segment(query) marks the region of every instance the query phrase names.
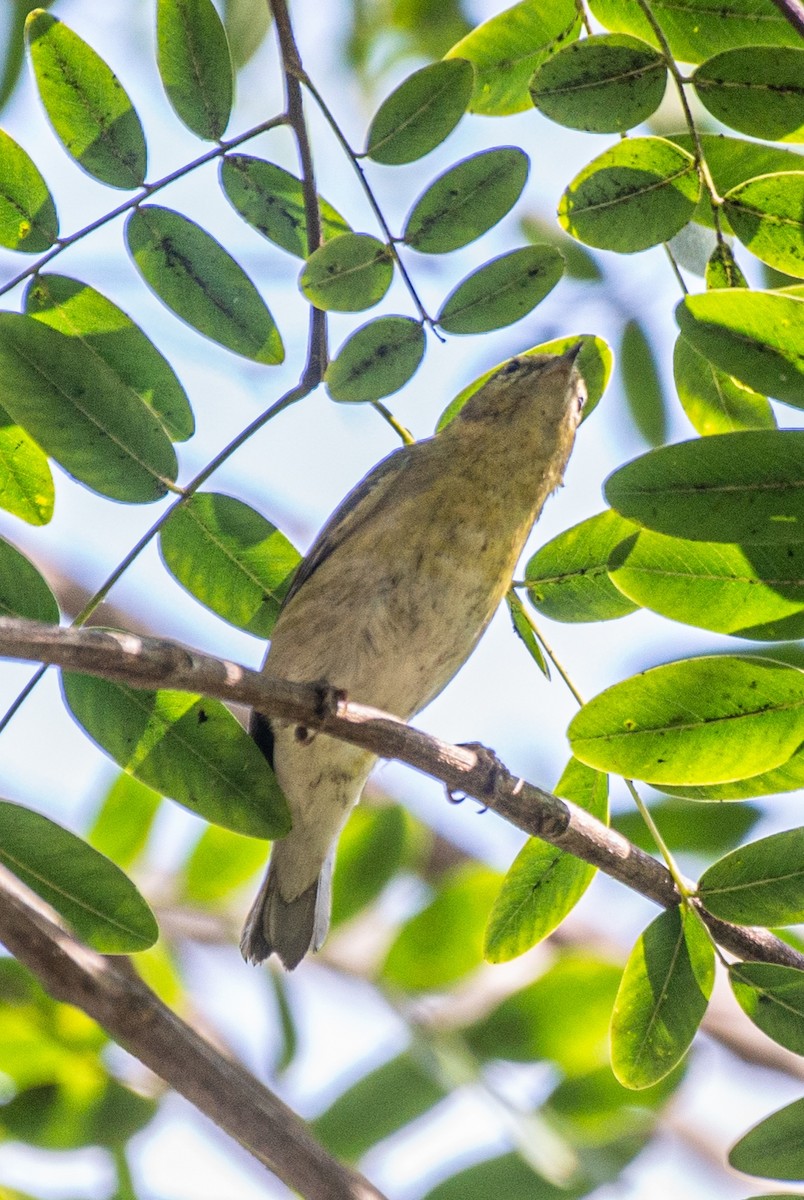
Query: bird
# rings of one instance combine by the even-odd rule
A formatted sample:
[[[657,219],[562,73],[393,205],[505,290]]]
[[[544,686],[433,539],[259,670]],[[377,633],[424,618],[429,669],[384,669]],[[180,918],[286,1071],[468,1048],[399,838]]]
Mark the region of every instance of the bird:
[[[436,435],[398,448],[371,470],[344,499],[324,525],[298,569],[278,614],[262,669],[265,673],[295,682],[325,681],[351,699],[409,720],[437,696],[469,657],[509,588],[522,550],[548,496],[561,484],[582,412],[586,386],[575,364],[581,341],[562,354],[525,353],[499,367]],[[332,866],[338,837],[377,759],[371,752],[298,724],[253,712],[249,731],[272,767],[289,805],[291,832],[273,843],[267,873],[246,919],[240,945],[245,960],[256,964],[275,954],[289,971],[324,943],[330,919]]]

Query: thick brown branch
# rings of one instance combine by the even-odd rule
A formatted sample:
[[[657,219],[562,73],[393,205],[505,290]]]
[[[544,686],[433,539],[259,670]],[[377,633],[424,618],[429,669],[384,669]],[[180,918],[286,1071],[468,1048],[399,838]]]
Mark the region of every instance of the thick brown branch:
[[[382,1194],[366,1179],[333,1159],[311,1135],[303,1121],[238,1063],[226,1057],[171,1011],[138,977],[126,958],[107,958],[84,946],[38,911],[40,902],[4,867],[0,865],[0,941],[31,970],[55,998],[78,1006],[108,1031],[111,1036],[240,1143],[291,1188],[309,1200],[384,1200]]]
[[[143,688],[167,688],[193,692],[248,705],[273,716],[304,724],[368,749],[382,758],[400,760],[442,782],[450,792],[472,796],[525,832],[560,847],[665,908],[680,902],[672,877],[660,863],[578,807],[514,776],[486,750],[447,744],[377,710],[348,701],[324,683],[296,684],[264,675],[237,664],[198,653],[172,642],[95,629],[66,629],[10,618],[0,618],[0,656],[43,662]],[[804,956],[767,931],[733,926],[702,913],[717,942],[739,957],[804,968]]]

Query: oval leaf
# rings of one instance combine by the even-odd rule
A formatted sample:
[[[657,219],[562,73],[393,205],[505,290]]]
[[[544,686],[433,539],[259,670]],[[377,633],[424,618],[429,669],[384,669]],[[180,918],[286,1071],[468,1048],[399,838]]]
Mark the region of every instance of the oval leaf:
[[[423,253],[444,253],[466,245],[481,236],[501,220],[517,201],[525,185],[529,168],[528,156],[517,147],[501,147],[481,152],[465,159],[445,172],[433,182],[416,202],[406,222],[403,239],[409,245]]]
[[[666,402],[651,342],[640,322],[630,318],[624,325],[620,354],[620,368],[626,399],[635,424],[643,438],[651,445],[663,445],[667,437],[667,419]]]
[[[291,827],[286,803],[266,759],[251,738],[221,702],[180,692],[136,690],[117,683],[81,675],[64,673],[62,677],[63,697],[73,715],[86,732],[117,764],[140,780],[214,824],[252,837],[271,838],[284,835]]]
[[[699,880],[697,894],[704,906],[716,916],[739,925],[782,926],[804,922],[804,828],[795,828],[757,840],[731,852],[708,868]]]
[[[720,289],[703,294],[687,296],[676,309],[676,318],[682,333],[700,353],[722,370],[759,392],[804,409],[804,300],[790,295],[740,289]]]
[[[401,805],[371,807],[361,804],[353,810],[340,838],[333,876],[332,924],[336,925],[351,918],[368,906],[412,856],[417,831],[412,819]],[[427,834],[423,835],[422,848],[427,844]]]
[[[233,97],[233,74],[227,39],[223,25],[211,0],[157,0],[157,62],[161,78],[170,103],[183,123],[201,138],[217,141],[223,134],[229,121]]]
[[[215,825],[209,825],[204,830],[187,860],[184,870],[182,896],[195,905],[215,905],[226,899],[251,879],[265,864],[265,848],[258,840],[247,838]]]
[[[704,541],[787,544],[804,541],[804,431],[797,430],[737,432],[688,441],[650,451],[614,472],[605,483],[605,497],[621,515],[657,532]]]
[[[804,50],[775,45],[765,47],[751,44],[750,48],[726,51],[706,60],[692,75],[692,83],[702,103],[721,122],[739,131],[769,141],[804,142]]]
[[[176,455],[159,421],[92,349],[74,337],[68,337],[31,316],[8,312],[0,314],[0,368],[4,382],[3,402],[12,417],[71,475],[94,490],[113,499],[136,503],[162,498],[177,475]]]
[[[338,402],[363,402],[376,400],[396,392],[408,382],[420,365],[425,349],[425,334],[420,322],[399,315],[376,319],[362,326],[345,342],[327,368],[325,379],[330,396]]]
[[[449,295],[436,318],[436,323],[449,334],[471,334],[485,332],[512,324],[526,315],[547,296],[563,275],[564,261],[559,251],[548,244],[529,246],[498,256],[465,278]]]
[[[38,813],[6,801],[0,801],[0,861],[67,921],[87,944],[102,953],[116,954],[140,951],[152,945],[158,937],[158,928],[151,910],[134,885],[116,865],[81,839]]]
[[[142,277],[155,294],[182,320],[212,340],[245,357],[266,364],[278,364],[285,358],[282,340],[270,313],[249,277],[221,245],[199,226],[177,212],[154,205],[138,207],[127,220],[126,233],[129,250]]]
[[[714,982],[714,948],[700,920],[691,911],[674,908],[663,913],[650,924],[636,944],[628,960],[612,1014],[612,1068],[617,1078],[624,1086],[634,1089],[646,1088],[664,1078],[687,1052],[706,1010]]]
[[[186,393],[170,365],[140,328],[111,301],[88,285],[66,276],[39,274],[31,282],[25,294],[25,309],[28,314],[61,333],[77,339],[113,371],[124,388],[154,412],[172,441],[185,441],[194,434],[194,418]]]
[[[735,259],[731,247],[725,241],[717,242],[707,262],[705,270],[705,280],[707,289],[742,287],[748,287],[746,279]]]
[[[615,549],[609,564],[610,576],[616,586],[631,600],[668,618],[708,630],[756,640],[778,640],[804,638],[804,543],[748,546],[686,540],[643,530],[634,538]]]
[[[237,627],[263,638],[269,637],[281,604],[301,557],[285,536],[255,510],[236,498],[216,493],[198,492],[171,513],[160,532],[160,551],[165,564],[178,581],[200,602]]]
[[[687,799],[708,803],[715,802],[752,799],[756,797],[779,794],[804,788],[804,745],[779,767],[729,783],[700,787],[677,788],[666,786],[662,789],[673,795],[680,795]]]
[[[764,175],[747,181],[730,190],[723,199],[724,210],[737,237],[757,257],[778,270],[797,277],[804,277],[804,171]],[[802,65],[804,65],[804,51],[801,51]]]
[[[575,178],[565,191],[559,204],[558,215],[561,225],[573,236],[591,246],[627,253],[638,251],[671,239],[691,218],[698,200],[700,185],[693,157],[664,138],[627,138],[589,163]]]
[[[383,102],[372,120],[367,137],[365,154],[374,161],[389,165],[407,163],[423,157],[446,139],[463,116],[469,103],[474,84],[474,71],[467,59],[451,58],[427,66],[413,73]]]
[[[767,1178],[794,1181],[804,1180],[804,1148],[801,1137],[801,1131],[804,1120],[804,1099],[800,1099],[778,1111],[756,1125],[735,1144],[728,1157],[730,1165],[742,1172]]]
[[[605,34],[591,36],[571,44],[547,59],[536,72],[530,84],[530,94],[536,108],[553,120],[571,128],[601,133],[623,132],[646,120],[660,106],[666,86],[667,70],[663,57],[645,42],[623,34]]]
[[[297,257],[306,258],[308,254],[304,193],[301,180],[275,164],[244,154],[229,154],[221,160],[220,183],[226,197],[244,220],[269,240]],[[349,225],[331,205],[319,197],[322,238],[325,242],[350,231]]]
[[[739,1004],[755,1025],[773,1040],[800,1055],[804,1054],[804,972],[790,967],[761,962],[738,962],[729,965],[729,977],[732,989]]]
[[[53,513],[55,494],[53,479],[46,455],[30,435],[0,406],[0,507],[32,525],[43,525],[49,522]]]
[[[310,257],[300,276],[299,286],[309,301],[320,309],[351,312],[362,311],[375,305],[382,299],[391,284],[394,266],[392,256],[387,246],[371,235],[347,233],[335,238],[317,249]]]
[[[551,677],[550,668],[537,635],[535,627],[523,603],[512,588],[506,594],[505,599],[514,631],[517,636],[523,644],[531,658],[548,681]]]
[[[446,58],[461,58],[471,61],[475,71],[475,82],[470,107],[471,112],[498,116],[523,111],[530,107],[528,85],[533,74],[542,61],[563,44],[578,37],[581,27],[580,17],[574,0],[521,0],[521,2],[477,26],[447,52]]]
[[[686,415],[697,432],[703,436],[749,429],[767,429],[776,427],[775,417],[768,399],[717,368],[695,349],[685,337],[681,336],[676,341],[673,360],[674,379],[680,401]]]
[[[587,622],[615,619],[636,611],[638,605],[625,597],[612,583],[608,574],[608,562],[613,549],[626,539],[633,539],[639,528],[610,510],[592,517],[563,532],[542,547],[528,562],[525,573],[529,599],[536,609],[552,619],[565,622]]]
[[[28,253],[40,253],[48,249],[58,237],[58,218],[51,194],[37,167],[25,151],[4,131],[0,130],[0,246]]]
[[[40,97],[53,127],[66,150],[87,173],[111,186],[126,189],[136,188],[144,182],[147,164],[146,146],[141,123],[129,97],[111,69],[87,43],[55,17],[41,9],[31,12],[26,24],[26,36]]]
[[[769,659],[711,656],[670,663],[649,670],[610,687],[588,702],[572,720],[568,733],[574,755],[598,769],[659,784],[704,784],[729,782],[784,764],[804,741],[804,672]]]
[[[59,605],[47,583],[35,566],[13,546],[0,538],[0,615],[27,619],[52,624],[59,624]]]

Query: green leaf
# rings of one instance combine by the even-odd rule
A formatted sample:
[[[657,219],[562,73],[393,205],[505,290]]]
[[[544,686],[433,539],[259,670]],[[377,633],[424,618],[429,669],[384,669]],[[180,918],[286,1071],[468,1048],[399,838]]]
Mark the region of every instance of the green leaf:
[[[34,565],[19,550],[0,537],[0,616],[19,617],[51,624],[59,624],[59,605],[48,584]]]
[[[147,163],[147,151],[141,123],[129,97],[113,71],[88,44],[58,19],[40,9],[32,11],[26,23],[27,43],[40,96],[51,123],[64,148],[87,173],[110,186],[126,189],[136,188],[144,182]]]
[[[530,93],[535,107],[553,120],[570,128],[602,133],[625,131],[646,120],[660,106],[666,86],[667,70],[663,57],[645,42],[623,34],[592,35],[572,43],[543,62],[531,80]]]
[[[651,0],[651,10],[669,43],[674,56],[682,62],[699,63],[717,51],[740,46],[779,45],[797,45],[799,36],[771,0],[688,0],[682,5],[676,0]],[[630,0],[590,0],[590,7],[594,15],[603,25],[612,30],[631,33],[657,45],[656,35],[639,5]]]
[[[195,428],[194,418],[186,393],[170,365],[140,328],[114,303],[90,286],[67,276],[38,274],[29,284],[25,297],[25,311],[36,319],[83,344],[117,376],[122,386],[154,412],[172,441],[185,441],[193,435]]]
[[[6,801],[0,801],[0,861],[68,921],[83,940],[101,953],[127,953],[142,950],[153,944],[158,936],[158,929],[151,910],[133,884],[117,866],[82,840],[40,814]]]
[[[177,212],[154,205],[143,205],[132,211],[126,225],[126,236],[129,250],[142,277],[159,299],[181,319],[208,338],[245,357],[264,364],[278,364],[284,360],[284,348],[274,320],[249,277],[221,245],[199,226]]]
[[[102,801],[87,837],[92,846],[122,867],[129,867],[138,860],[145,847],[162,799],[159,794],[126,773],[120,773]]]
[[[724,210],[736,235],[756,257],[779,270],[797,277],[804,277],[804,171],[764,175],[744,182],[729,191],[723,199]],[[803,65],[804,51],[800,51]]]
[[[149,1123],[158,1109],[158,1099],[141,1095],[120,1084],[85,1059],[72,1062],[73,1077],[60,1078],[58,1082],[22,1091],[0,1110],[4,1136],[47,1150],[66,1151],[93,1146],[103,1146],[119,1150],[126,1142]]]
[[[623,516],[657,532],[704,541],[789,544],[803,540],[804,521],[804,430],[763,430],[714,435],[652,450],[615,471],[605,482],[605,498]]]
[[[534,72],[541,62],[563,43],[577,38],[581,28],[580,17],[573,0],[521,0],[521,2],[477,26],[447,52],[446,58],[462,58],[470,61],[475,68],[475,82],[469,111],[485,115],[498,116],[524,111],[530,108],[528,85]]]
[[[740,779],[776,767],[788,760],[804,739],[804,672],[771,660],[723,655],[684,660],[659,666],[610,687],[588,702],[572,720],[568,733],[574,755],[598,769],[658,784],[708,784]]]
[[[365,155],[376,162],[392,165],[412,162],[426,155],[446,139],[466,112],[474,86],[474,73],[471,65],[466,59],[451,58],[429,65],[413,73],[386,98],[373,118],[367,135]]]
[[[587,622],[616,619],[637,610],[638,605],[629,600],[612,584],[608,574],[608,561],[613,549],[625,539],[633,538],[638,528],[609,509],[586,520],[560,534],[542,547],[528,562],[525,573],[528,589],[528,598],[536,609],[552,619],[565,622]]]
[[[59,229],[56,209],[48,187],[35,164],[23,148],[6,133],[0,129],[0,245],[26,253],[40,253],[50,248],[58,236]]]
[[[229,120],[233,98],[233,78],[227,38],[223,25],[211,0],[157,0],[157,61],[161,79],[171,105],[185,125],[200,137],[209,140],[221,139]]]
[[[439,988],[453,983],[481,965],[483,961],[483,933],[488,915],[500,884],[500,875],[486,867],[472,865],[459,868],[447,876],[433,900],[422,910],[404,924],[391,946],[382,969],[382,976],[389,983],[409,991]]]
[[[120,377],[80,340],[67,336],[28,315],[0,312],[0,369],[4,382],[3,404],[9,413],[69,474],[101,494],[133,504],[161,499],[178,472],[176,455],[157,417],[121,383]]]
[[[215,905],[225,900],[253,877],[265,863],[266,853],[264,845],[257,839],[246,837],[216,825],[209,825],[204,830],[195,845],[184,868],[181,893],[190,904]]]
[[[698,351],[722,370],[731,374],[749,387],[799,408],[804,407],[804,300],[785,294],[739,289],[721,289],[687,297],[676,308],[676,318],[682,333]]]
[[[780,766],[764,772],[724,784],[708,786],[679,788],[666,786],[662,789],[673,795],[680,795],[688,799],[705,803],[749,799],[756,797],[795,791],[804,786],[804,745]]]
[[[639,251],[672,238],[691,219],[698,200],[700,185],[693,157],[666,139],[654,137],[626,138],[596,158],[579,173],[564,192],[558,207],[559,222],[571,235],[591,246],[627,253]]]
[[[519,148],[508,146],[482,151],[463,160],[439,176],[417,200],[406,221],[403,238],[407,244],[423,253],[446,253],[472,242],[490,229],[506,215],[520,197],[530,169],[528,156]]]
[[[667,406],[651,343],[640,322],[632,318],[626,322],[623,332],[620,354],[620,367],[626,400],[635,424],[643,438],[651,445],[663,445],[667,438]]]
[[[300,276],[299,285],[303,293],[312,304],[321,309],[350,312],[362,311],[377,304],[387,292],[393,278],[394,260],[388,247],[372,235],[345,233],[319,247],[309,258]]]
[[[211,822],[240,833],[265,839],[284,835],[290,826],[286,803],[265,758],[252,739],[220,702],[180,692],[135,690],[124,685],[77,674],[63,673],[62,682],[64,699],[73,715],[91,738],[124,769],[140,780]]]
[[[635,1089],[648,1087],[665,1077],[687,1052],[706,1010],[714,982],[714,948],[699,918],[688,910],[677,908],[664,912],[649,925],[637,942],[628,960],[612,1014],[611,1033],[612,1069],[623,1086]]]
[[[160,551],[166,566],[186,590],[208,608],[237,627],[263,638],[269,637],[281,604],[301,557],[285,536],[255,510],[238,499],[218,493],[198,492],[171,513],[160,532]]]
[[[270,9],[259,0],[224,0],[223,11],[225,25],[234,65],[239,72],[248,63],[264,41],[271,24],[272,16]]]
[[[521,232],[532,244],[547,243],[555,247],[561,254],[565,262],[565,274],[570,278],[588,281],[601,281],[603,274],[593,254],[577,241],[565,233],[554,218],[549,220],[534,214],[523,216],[520,222]]]
[[[301,180],[277,165],[245,154],[227,154],[220,162],[220,184],[228,200],[243,219],[266,238],[296,257],[306,258],[308,254],[304,192]],[[331,205],[318,197],[322,236],[324,243],[351,230],[348,223]]]
[[[364,1076],[344,1093],[323,1113],[312,1122],[312,1132],[333,1155],[354,1163],[374,1145],[434,1106],[447,1094],[445,1089],[416,1055],[407,1051]]]
[[[589,1179],[585,1180],[574,1187],[558,1186],[542,1176],[534,1166],[517,1153],[511,1152],[475,1164],[460,1170],[427,1193],[423,1200],[486,1200],[490,1197],[503,1197],[507,1200],[578,1200],[582,1196],[588,1195]]]
[[[676,388],[684,411],[697,432],[704,436],[750,429],[774,429],[776,424],[772,408],[767,398],[717,368],[695,349],[685,337],[679,335],[674,350],[673,365]]]
[[[774,1041],[800,1055],[804,1054],[804,972],[790,967],[758,962],[738,962],[729,965],[729,980],[739,1004],[755,1025]]]
[[[440,309],[436,321],[445,332],[455,334],[474,334],[501,328],[520,320],[545,298],[559,281],[563,273],[564,261],[559,251],[547,244],[528,246],[500,255],[469,275],[454,288]]]
[[[704,62],[692,75],[692,83],[700,100],[715,117],[726,125],[739,131],[768,141],[804,142],[804,50],[774,45],[766,47],[752,44],[749,48],[731,50],[718,54]]]
[[[576,952],[564,952],[536,981],[508,997],[490,1013],[463,1032],[471,1049],[480,1057],[530,1063],[546,1059],[552,1061],[570,1078],[607,1065],[609,1054],[609,1021],[622,970],[609,960]]]
[[[525,646],[530,656],[546,679],[550,679],[550,669],[535,630],[521,600],[511,588],[506,594],[505,598],[515,633]]]
[[[583,419],[587,419],[599,402],[608,383],[613,365],[613,356],[610,348],[604,340],[594,335],[581,334],[562,337],[534,346],[522,353],[527,354],[551,354],[560,355],[579,342],[583,343],[574,364],[586,383],[587,393]],[[451,401],[438,420],[436,431],[443,429],[461,409],[468,399],[486,383],[505,363],[501,363],[482,374],[466,387]]]
[[[716,916],[739,925],[780,926],[796,924],[804,920],[804,828],[794,828],[758,840],[731,852],[707,869],[699,880],[697,894],[704,906]]]
[[[653,1129],[660,1115],[659,1111],[676,1090],[684,1077],[683,1067],[671,1073],[651,1088],[641,1090],[638,1096],[618,1082],[608,1065],[573,1079],[563,1079],[551,1093],[544,1110],[548,1118],[558,1119],[560,1130],[576,1144],[600,1148],[607,1157],[611,1144],[625,1138],[642,1138]]]
[[[804,543],[745,546],[686,540],[644,530],[633,539],[614,550],[608,568],[615,585],[633,602],[673,620],[716,632],[757,640],[782,640],[804,637]]]
[[[736,261],[730,245],[724,241],[719,241],[715,246],[706,264],[705,279],[707,290],[722,288],[748,287],[747,280]]]
[[[506,876],[491,912],[486,930],[485,954],[488,961],[496,963],[508,961],[524,953],[556,929],[582,897],[595,875],[595,868],[550,844],[535,837],[526,842]],[[608,778],[571,758],[555,789],[555,794],[577,804],[605,823],[608,818]]]
[[[32,525],[43,525],[49,522],[53,513],[55,494],[54,484],[47,456],[33,439],[4,409],[0,406],[0,507]]]
[[[413,822],[406,812],[399,804],[376,807],[361,805],[354,809],[340,837],[333,875],[333,894],[332,923],[336,925],[349,919],[361,911],[377,897],[409,857],[413,839]]]
[[[363,325],[345,341],[329,365],[325,374],[327,389],[332,399],[342,402],[363,402],[376,400],[396,392],[405,385],[418,369],[426,348],[424,331],[420,322],[401,316],[390,316],[375,319]]]
[[[706,857],[724,854],[747,836],[762,816],[760,807],[746,804],[712,808],[683,799],[662,799],[650,805],[650,812],[664,840],[671,850]],[[641,814],[634,810],[613,815],[611,826],[642,849],[652,853],[656,853],[656,843]]]
[[[804,1148],[801,1137],[802,1124],[804,1120],[804,1098],[776,1112],[753,1127],[732,1148],[728,1157],[729,1164],[737,1170],[766,1178],[793,1181],[800,1181],[804,1176]]]

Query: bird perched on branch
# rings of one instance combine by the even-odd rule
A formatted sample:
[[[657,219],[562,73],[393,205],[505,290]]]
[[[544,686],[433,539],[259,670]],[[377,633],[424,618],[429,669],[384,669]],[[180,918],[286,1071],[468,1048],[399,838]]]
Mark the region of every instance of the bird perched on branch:
[[[276,622],[263,671],[295,682],[325,680],[354,700],[408,719],[424,707],[444,688],[473,650],[510,585],[522,549],[548,495],[561,483],[581,414],[585,386],[574,364],[581,342],[562,356],[524,355],[512,359],[493,374],[436,436],[393,451],[358,484],[327,521],[299,568]],[[272,765],[289,806],[293,829],[273,845],[267,874],[246,921],[240,946],[246,959],[258,963],[275,952],[288,969],[295,968],[309,950],[321,947],[329,925],[332,863],[338,836],[376,760],[370,752],[298,725],[254,714],[250,731]]]

